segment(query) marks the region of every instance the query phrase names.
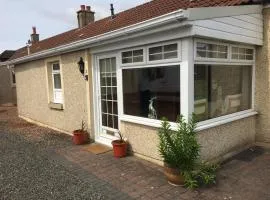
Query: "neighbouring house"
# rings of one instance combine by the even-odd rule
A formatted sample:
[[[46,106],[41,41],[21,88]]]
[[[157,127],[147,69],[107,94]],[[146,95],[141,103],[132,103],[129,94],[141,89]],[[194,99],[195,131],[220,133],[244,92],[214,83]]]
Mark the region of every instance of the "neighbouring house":
[[[15,105],[16,103],[16,81],[15,77],[14,68],[10,68],[6,66],[8,65],[0,65],[0,105]],[[6,50],[0,54],[0,63],[4,63],[6,61],[10,58],[11,58],[15,51],[10,50]]]
[[[194,112],[200,120],[197,128],[199,141],[202,146],[201,157],[205,160],[222,160],[233,153],[254,143],[256,138],[260,141],[270,142],[270,107],[269,42],[270,8],[268,4],[258,0],[184,0],[180,1],[170,0],[155,0],[117,14],[111,5],[111,16],[95,21],[94,13],[89,6],[82,5],[77,13],[78,21],[78,28],[40,41],[35,29],[31,37],[31,44],[18,50],[6,64],[15,67],[17,86],[19,116],[27,120],[48,126],[70,134],[75,129],[79,128],[82,120],[86,120],[92,138],[97,142],[109,145],[115,137],[115,131],[120,130],[128,140],[134,154],[153,161],[160,161],[157,145],[158,141],[157,130],[160,126],[160,117],[167,117],[171,122],[172,127],[176,128],[175,120],[180,113],[187,118]]]

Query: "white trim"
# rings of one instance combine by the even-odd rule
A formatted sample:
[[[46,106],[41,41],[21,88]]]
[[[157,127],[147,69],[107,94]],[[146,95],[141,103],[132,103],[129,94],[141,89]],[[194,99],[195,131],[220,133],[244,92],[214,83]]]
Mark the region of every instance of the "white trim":
[[[231,62],[236,62],[247,63],[251,63],[255,62],[256,52],[256,51],[255,47],[246,45],[238,44],[240,45],[232,44],[230,46],[230,56],[229,58]],[[232,59],[232,54],[233,56],[232,49],[233,47],[240,48],[250,49],[253,50],[253,59],[251,60],[235,59]]]
[[[194,41],[194,60],[197,61],[217,61],[215,62],[221,61],[225,62],[229,61],[230,53],[229,54],[230,48],[230,47],[228,43],[221,42],[216,40],[212,40],[198,39],[196,38]],[[206,58],[202,57],[197,57],[197,43],[201,43],[217,45],[221,45],[226,46],[228,50],[227,57],[226,59],[220,58],[212,58],[204,57]]]
[[[197,132],[204,130],[220,126],[221,125],[236,121],[242,119],[250,117],[258,114],[257,112],[251,109],[249,110],[243,111],[212,119],[204,121],[205,122],[199,122],[196,129]],[[132,116],[128,115],[122,115],[120,118],[121,121],[138,124],[152,127],[157,128],[161,128],[161,120],[157,120],[139,117]],[[173,122],[169,122],[171,126],[172,130],[177,130],[178,124]]]
[[[95,134],[95,140],[101,143],[106,144],[110,141],[111,141],[118,138],[113,136],[103,134],[103,130],[108,130],[114,132],[115,132],[119,129],[120,125],[119,114],[119,96],[117,100],[118,106],[118,129],[114,129],[107,127],[102,126],[102,119],[101,100],[100,79],[100,70],[99,61],[103,59],[110,58],[115,58],[116,60],[116,73],[118,73],[119,65],[119,59],[118,55],[114,53],[109,53],[111,54],[107,54],[96,56],[98,55],[94,56],[94,60],[92,68],[93,72],[93,92],[94,104],[92,105],[95,105],[94,110],[94,120],[95,128],[94,126]],[[118,93],[118,87],[117,88],[117,95]],[[118,86],[118,82],[117,81],[117,86]]]
[[[51,67],[52,74],[50,75],[52,75],[52,79],[53,93],[53,102],[55,103],[59,103],[63,104],[63,92],[62,83],[63,82],[62,79],[61,75],[62,77],[60,62],[52,62],[54,63],[50,63]],[[58,75],[60,76],[60,80],[61,88],[55,88],[55,86],[54,75]],[[58,64],[59,65],[59,69],[58,70],[54,70],[53,68],[54,64]],[[61,94],[61,98],[56,98],[57,93]]]
[[[137,65],[141,65],[146,63],[146,47],[133,47],[135,48],[124,49],[119,52],[120,54],[120,65],[123,66],[127,67],[130,66]],[[143,61],[141,62],[137,62],[125,63],[121,62],[123,61],[122,53],[129,52],[137,51],[138,50],[143,50]],[[133,54],[131,58],[133,59]]]
[[[172,41],[161,42],[153,44],[146,46],[146,63],[149,64],[156,64],[163,63],[174,62],[181,61],[182,50],[181,45],[182,47],[181,42],[182,44],[181,40],[170,40]],[[150,61],[149,58],[150,54],[149,53],[149,49],[155,47],[163,47],[167,45],[171,45],[172,44],[177,44],[177,58],[167,59],[163,59]],[[164,54],[164,52],[161,52],[161,54]]]
[[[180,65],[180,61],[176,62],[175,62],[159,63],[142,65],[126,67],[124,66],[120,68],[122,69],[131,69],[144,68],[148,68],[163,67],[168,67],[178,65],[176,66]]]
[[[209,39],[205,39],[195,38],[194,41],[194,60],[196,63],[197,64],[201,62],[208,63],[223,63],[227,65],[229,64],[227,63],[232,63],[242,65],[252,65],[254,62],[255,64],[256,51],[255,47],[252,45],[246,45],[233,43],[219,42],[218,40],[214,39],[213,40]],[[207,58],[197,57],[197,43],[199,42],[208,44],[212,44],[221,45],[227,46],[228,50],[227,59],[217,58]],[[252,49],[253,51],[253,60],[248,60],[232,59],[232,47],[236,47],[243,48]]]
[[[197,127],[196,130],[196,131],[200,131],[208,129],[219,126],[225,124],[235,121],[245,118],[253,116],[259,114],[255,111],[251,110],[242,111],[242,112],[235,113],[228,115],[220,117],[210,120],[208,120],[203,122],[199,122]]]
[[[180,64],[180,107],[181,113],[184,117],[185,119],[189,119],[193,112],[194,108],[194,69],[193,48],[193,38],[189,37],[191,38],[185,38],[182,43],[182,61]]]
[[[57,54],[76,50],[83,49],[92,45],[96,44],[100,44],[101,42],[110,40],[115,38],[120,37],[124,38],[131,34],[135,32],[143,31],[151,29],[155,27],[159,27],[163,25],[171,22],[175,22],[179,24],[179,20],[187,19],[188,11],[180,9],[173,12],[160,16],[135,24],[128,26],[109,32],[89,38],[63,45],[36,53],[32,54],[7,62],[7,64],[16,64],[33,60],[46,57]]]

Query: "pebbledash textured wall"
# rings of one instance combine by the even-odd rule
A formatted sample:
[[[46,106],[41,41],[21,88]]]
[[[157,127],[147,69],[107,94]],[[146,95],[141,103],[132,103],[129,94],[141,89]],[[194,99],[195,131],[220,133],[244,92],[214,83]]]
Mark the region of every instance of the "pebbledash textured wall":
[[[19,115],[51,127],[59,129],[69,133],[76,129],[80,128],[82,119],[89,123],[87,111],[87,103],[86,88],[88,84],[83,78],[80,72],[79,72],[77,63],[82,56],[86,60],[87,60],[85,51],[79,51],[77,52],[63,55],[46,59],[34,61],[18,65],[16,65],[15,69],[17,81],[18,111]],[[64,110],[54,110],[49,107],[49,96],[48,79],[46,69],[49,62],[60,60],[62,84],[64,99]]]
[[[263,23],[264,27],[263,32],[264,35],[263,40],[263,46],[256,49],[256,84],[255,82],[256,87],[255,98],[256,98],[255,103],[255,107],[259,114],[258,114],[256,122],[256,141],[270,142],[270,59],[270,48],[269,44],[270,40],[270,8],[266,6],[263,10],[263,17],[264,21]]]
[[[229,155],[250,145],[254,143],[255,139],[255,117],[249,117],[243,119],[198,132],[198,138],[201,145],[201,159],[209,161],[221,161],[226,158],[226,154]],[[133,152],[146,158],[150,158],[152,160],[161,160],[158,150],[157,146],[159,141],[157,133],[158,128],[153,128],[148,126],[140,125],[135,124],[127,122],[121,122],[121,131],[128,140],[132,147]]]
[[[0,67],[0,105],[9,104],[16,104],[17,99],[16,94],[16,86],[13,86],[12,84],[11,75],[11,71],[6,67],[8,66],[4,66]]]

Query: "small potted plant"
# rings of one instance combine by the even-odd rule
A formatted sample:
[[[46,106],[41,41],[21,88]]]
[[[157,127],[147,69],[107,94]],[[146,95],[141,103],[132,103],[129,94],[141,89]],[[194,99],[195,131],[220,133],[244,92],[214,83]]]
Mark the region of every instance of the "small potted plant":
[[[114,157],[118,158],[125,157],[127,153],[127,146],[128,146],[126,141],[123,138],[123,136],[119,130],[117,133],[118,134],[120,138],[117,140],[113,140],[112,143],[114,155]]]
[[[215,172],[217,168],[215,165],[211,165],[204,163],[200,163],[198,159],[199,158],[200,146],[197,140],[196,131],[195,132],[196,124],[195,115],[191,115],[193,116],[186,122],[183,116],[178,117],[177,121],[178,127],[176,131],[172,130],[169,123],[167,119],[163,118],[162,127],[160,128],[158,133],[159,137],[159,150],[160,154],[164,161],[164,173],[169,183],[175,185],[185,185],[186,187],[193,188],[197,187],[201,184],[208,185],[214,183],[216,177]]]
[[[73,131],[73,143],[77,145],[81,145],[87,143],[88,139],[88,133],[86,129],[86,126],[84,121],[82,121],[81,125],[81,129],[80,129]]]

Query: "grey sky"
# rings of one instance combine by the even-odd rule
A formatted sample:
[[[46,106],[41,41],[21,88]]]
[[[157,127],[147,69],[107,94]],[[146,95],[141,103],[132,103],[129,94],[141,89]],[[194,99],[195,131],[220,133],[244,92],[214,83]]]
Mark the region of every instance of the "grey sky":
[[[0,0],[0,53],[7,49],[13,49],[15,50],[25,45],[29,38],[32,30],[31,26],[36,26],[41,39],[43,39],[66,31],[77,27],[77,22],[76,11],[79,10],[81,4],[90,5],[96,13],[95,18],[99,19],[110,15],[110,3],[113,3],[115,8],[115,12],[121,11],[149,1],[150,0],[78,0]]]

